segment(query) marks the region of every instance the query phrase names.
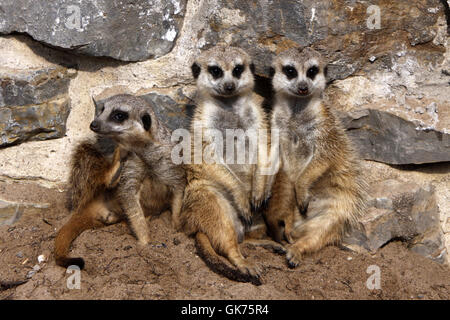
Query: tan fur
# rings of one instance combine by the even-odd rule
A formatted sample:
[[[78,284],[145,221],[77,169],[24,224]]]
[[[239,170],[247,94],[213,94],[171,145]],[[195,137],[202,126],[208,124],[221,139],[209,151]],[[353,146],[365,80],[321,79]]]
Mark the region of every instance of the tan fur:
[[[117,201],[111,201],[112,195],[119,180],[120,170],[120,149],[116,147],[112,157],[107,155],[100,145],[104,142],[100,139],[96,141],[87,140],[80,143],[77,147],[72,157],[72,169],[71,176],[69,180],[69,207],[73,213],[70,220],[61,228],[56,237],[55,242],[54,256],[57,264],[66,267],[77,264],[80,268],[84,268],[84,262],[82,258],[68,258],[69,250],[71,244],[75,238],[85,230],[103,226],[117,222],[121,209]]]
[[[311,49],[307,48],[303,50],[293,49],[282,53],[275,59],[273,85],[276,93],[271,122],[272,128],[280,129],[280,144],[281,166],[272,190],[272,197],[265,215],[268,227],[275,240],[280,241],[283,236],[292,244],[288,249],[287,256],[290,266],[297,266],[305,254],[315,252],[327,245],[339,243],[347,229],[356,225],[364,209],[365,185],[360,176],[359,163],[350,142],[336,117],[328,106],[323,103],[321,95],[325,86],[324,63],[319,53]],[[287,65],[294,66],[298,72],[298,76],[292,79],[288,79],[282,68]],[[306,76],[308,70],[313,65],[318,66],[319,72],[313,79]],[[308,88],[308,97],[302,90]]]
[[[270,189],[267,185],[267,177],[260,172],[263,158],[259,157],[257,164],[232,164],[206,163],[189,165],[187,169],[188,184],[185,191],[181,216],[181,226],[187,234],[196,236],[197,246],[206,263],[214,270],[234,280],[260,283],[260,268],[244,258],[238,244],[243,241],[246,229],[251,225],[252,217],[251,206],[257,207],[268,198]],[[197,58],[192,68],[197,81],[197,105],[191,125],[191,137],[202,134],[202,129],[219,129],[225,139],[225,129],[268,129],[262,106],[262,98],[253,93],[254,82],[250,58],[243,50],[231,47],[217,46],[205,52]],[[207,69],[211,66],[219,66],[224,73],[216,80]],[[204,150],[213,142],[211,137],[203,130],[203,146]],[[242,65],[244,70],[240,77],[233,76],[232,72],[238,65]],[[226,84],[233,83],[235,90],[230,94],[224,93]],[[229,267],[218,254],[227,258],[238,270]],[[194,143],[191,149],[194,156]],[[224,157],[228,151],[224,150]]]
[[[170,140],[170,131],[159,122],[154,113],[151,106],[142,99],[128,95],[119,95],[107,99],[104,104],[104,109],[91,124],[91,128],[101,136],[111,138],[117,143],[112,162],[108,162],[97,145],[86,142],[75,150],[70,190],[75,194],[72,219],[60,229],[55,242],[55,256],[57,264],[67,267],[72,264],[84,267],[84,261],[80,258],[67,258],[71,242],[84,230],[115,223],[123,219],[127,219],[140,244],[146,245],[150,240],[150,234],[145,216],[156,215],[170,209],[174,218],[179,216],[185,183],[185,173],[183,168],[172,163],[170,151],[172,147]],[[116,112],[127,112],[128,118],[120,123],[112,120]],[[145,128],[144,120],[149,118],[149,128]],[[84,190],[81,186],[88,186]]]

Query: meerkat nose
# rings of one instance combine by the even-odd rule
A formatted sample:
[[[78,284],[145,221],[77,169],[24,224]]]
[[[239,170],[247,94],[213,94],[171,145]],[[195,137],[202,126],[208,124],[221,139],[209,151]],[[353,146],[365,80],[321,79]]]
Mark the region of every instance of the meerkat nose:
[[[232,82],[227,82],[229,83],[225,83],[224,88],[227,93],[232,93],[235,89],[235,84]]]
[[[308,84],[305,82],[300,82],[298,85],[298,91],[300,94],[304,94],[308,93]]]
[[[90,129],[95,132],[98,132],[100,128],[100,127],[99,123],[95,120],[93,121],[92,121],[90,125]]]
[[[308,84],[305,82],[300,82],[298,86],[298,89],[302,91],[307,91],[308,89]]]

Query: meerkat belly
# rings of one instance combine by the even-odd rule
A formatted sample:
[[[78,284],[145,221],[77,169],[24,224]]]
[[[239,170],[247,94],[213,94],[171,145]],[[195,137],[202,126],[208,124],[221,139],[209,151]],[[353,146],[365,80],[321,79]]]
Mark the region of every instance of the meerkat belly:
[[[238,115],[231,111],[218,109],[208,126],[216,131],[216,135],[220,133],[221,141],[214,142],[222,145],[216,145],[220,149],[219,153],[223,160],[219,165],[225,167],[236,181],[237,183],[241,184],[245,191],[250,192],[251,188],[252,174],[256,160],[255,156],[257,152],[257,127],[254,120],[250,117],[243,119]],[[217,140],[216,137],[206,137],[206,141]]]
[[[306,130],[296,130],[282,131],[280,139],[280,150],[283,162],[283,171],[287,173],[290,178],[297,179],[308,165],[314,156],[314,135]]]
[[[170,208],[170,199],[171,193],[169,187],[155,179],[145,179],[142,184],[140,191],[140,201],[142,206],[144,210],[145,215],[157,215]]]

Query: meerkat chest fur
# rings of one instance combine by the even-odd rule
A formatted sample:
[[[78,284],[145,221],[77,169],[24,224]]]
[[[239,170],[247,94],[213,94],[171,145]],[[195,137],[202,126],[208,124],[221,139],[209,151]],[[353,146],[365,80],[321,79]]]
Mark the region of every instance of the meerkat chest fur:
[[[280,151],[283,164],[283,170],[289,173],[294,172],[299,173],[307,166],[314,156],[322,123],[321,119],[320,110],[322,102],[318,100],[311,101],[294,104],[279,99],[274,108],[272,119],[272,128],[279,129],[280,139]]]
[[[219,130],[225,135],[227,129],[241,129],[245,130],[250,129],[257,129],[259,121],[251,95],[240,97],[229,101],[219,102],[220,101],[215,102],[211,101],[206,103],[202,117],[203,122],[206,128],[214,128]]]
[[[202,132],[202,136],[203,148],[214,145],[214,149],[219,151],[225,162],[224,164],[231,173],[236,176],[239,175],[244,185],[250,188],[250,182],[252,170],[252,164],[250,163],[249,146],[248,139],[251,137],[257,137],[258,130],[264,128],[262,114],[259,109],[260,107],[257,103],[254,95],[250,93],[246,95],[236,97],[232,99],[225,99],[204,101],[200,106],[201,109],[199,115],[194,121],[194,129]],[[246,142],[243,150],[237,142],[239,136],[243,136]],[[238,162],[237,157],[240,152],[244,154],[245,159],[244,163]],[[217,134],[220,134],[221,139],[217,139]],[[230,154],[233,155],[231,161]],[[200,134],[198,132],[193,134]]]

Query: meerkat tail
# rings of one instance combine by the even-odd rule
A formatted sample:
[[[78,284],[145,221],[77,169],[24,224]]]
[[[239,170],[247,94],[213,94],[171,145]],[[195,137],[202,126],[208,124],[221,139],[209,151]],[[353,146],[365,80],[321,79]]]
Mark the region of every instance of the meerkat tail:
[[[102,222],[94,218],[93,215],[96,211],[97,206],[95,202],[80,212],[75,212],[67,223],[61,228],[56,237],[55,242],[54,256],[55,258],[56,264],[66,268],[71,265],[77,265],[80,269],[84,269],[85,261],[81,258],[72,258],[68,257],[71,244],[83,231],[105,225]]]
[[[212,246],[210,241],[206,234],[201,232],[197,232],[195,239],[196,239],[196,247],[199,255],[208,266],[211,270],[232,280],[242,282],[250,282],[256,285],[261,285],[260,280],[247,274],[242,273],[236,268],[227,264],[221,256],[217,254]]]

